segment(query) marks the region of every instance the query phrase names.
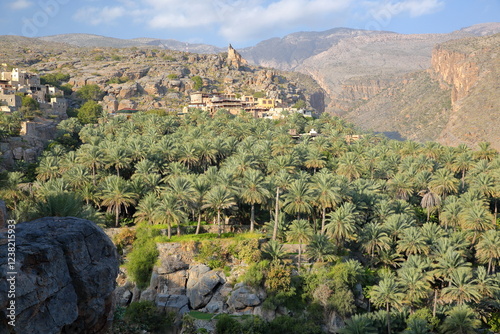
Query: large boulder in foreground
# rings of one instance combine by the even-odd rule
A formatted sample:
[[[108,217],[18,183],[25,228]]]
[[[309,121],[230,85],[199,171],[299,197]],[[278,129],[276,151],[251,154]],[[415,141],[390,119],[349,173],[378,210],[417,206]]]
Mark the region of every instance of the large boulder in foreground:
[[[0,235],[0,262],[2,266],[0,273],[0,333],[38,334],[87,333],[100,333],[105,330],[112,307],[112,293],[114,289],[119,265],[115,247],[103,231],[91,221],[75,218],[51,217],[18,224],[15,228],[16,252],[15,298],[16,318],[15,327],[8,325],[7,308],[11,300],[8,294],[9,286],[7,282],[8,274],[11,270],[2,264],[7,263],[7,231],[2,229]]]

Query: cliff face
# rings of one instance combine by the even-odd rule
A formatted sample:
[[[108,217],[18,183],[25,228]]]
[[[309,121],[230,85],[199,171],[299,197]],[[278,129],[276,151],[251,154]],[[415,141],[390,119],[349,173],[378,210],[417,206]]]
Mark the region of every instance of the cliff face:
[[[7,265],[2,265],[0,273],[0,333],[35,334],[55,334],[74,333],[91,334],[104,333],[112,308],[112,295],[118,270],[118,261],[115,247],[102,230],[90,221],[76,218],[65,218],[53,217],[17,224],[15,236],[16,247],[15,268],[8,270],[17,272],[12,282],[12,274],[7,274]],[[15,285],[15,328],[7,323],[8,306],[12,304],[8,292]],[[7,230],[3,229],[0,233],[0,262],[6,264],[8,251]],[[7,285],[7,276],[11,281]]]
[[[467,54],[445,49],[438,45],[433,51],[431,61],[432,69],[438,76],[443,81],[452,86],[452,102],[455,103],[459,100],[467,96],[472,88],[479,78],[479,69],[476,58],[474,54]]]

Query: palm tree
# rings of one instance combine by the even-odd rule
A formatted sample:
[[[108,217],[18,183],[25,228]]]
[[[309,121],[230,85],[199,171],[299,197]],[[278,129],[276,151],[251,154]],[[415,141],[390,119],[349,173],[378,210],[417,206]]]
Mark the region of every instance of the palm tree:
[[[129,167],[132,161],[130,154],[124,143],[113,143],[108,146],[105,152],[104,160],[107,168],[114,167],[118,176],[120,176],[120,169],[124,169]]]
[[[445,168],[441,168],[436,171],[431,179],[429,183],[429,188],[430,190],[443,198],[450,194],[458,192],[458,187],[459,181],[455,177],[451,171]]]
[[[127,207],[136,203],[137,194],[132,192],[129,185],[127,181],[118,176],[112,175],[105,178],[101,186],[100,196],[102,201],[100,205],[106,206],[108,212],[115,212],[115,226],[118,227],[119,219],[119,215],[123,206],[127,211]]]
[[[207,192],[204,201],[205,204],[201,207],[204,209],[207,208],[211,208],[217,212],[217,222],[219,230],[218,234],[220,238],[222,233],[221,218],[221,211],[236,205],[236,202],[233,195],[231,191],[225,187],[221,186],[215,186]]]
[[[333,261],[335,258],[334,254],[335,252],[335,248],[326,235],[320,234],[316,234],[312,236],[312,237],[308,245],[307,244],[306,252],[312,260],[318,262]]]
[[[188,212],[192,206],[193,201],[193,197],[195,196],[190,180],[186,177],[182,176],[175,176],[168,181],[167,191],[173,195],[177,200],[179,206],[184,212]],[[180,235],[180,224],[177,229],[177,234]]]
[[[37,176],[37,180],[43,181],[50,180],[51,180],[59,176],[59,162],[57,157],[53,156],[47,156],[42,158],[40,162],[38,167],[36,169]]]
[[[136,212],[134,213],[133,217],[135,217],[137,223],[145,221],[152,223],[154,222],[154,215],[159,205],[158,199],[153,192],[149,193],[140,200],[136,208]]]
[[[198,212],[198,217],[196,230],[195,234],[198,235],[201,229],[202,209],[204,203],[204,199],[207,193],[210,189],[210,185],[204,176],[198,176],[193,178],[192,183],[192,187],[194,194],[193,204]]]
[[[450,248],[438,258],[436,263],[432,266],[434,267],[433,274],[436,279],[440,279],[442,281],[448,281],[450,285],[450,278],[453,273],[463,268],[467,268],[471,266],[470,262],[466,262],[463,256],[458,252]]]
[[[377,329],[373,325],[372,320],[365,315],[354,314],[351,318],[346,320],[344,328],[340,329],[339,334],[376,334],[378,333]]]
[[[186,218],[186,213],[182,210],[177,197],[173,193],[169,192],[164,192],[161,197],[160,201],[153,214],[153,222],[161,224],[167,224],[167,235],[169,240],[171,237],[171,232],[172,224],[176,224],[178,230],[181,224]]]
[[[441,205],[441,197],[437,194],[432,191],[433,190],[428,190],[419,193],[422,197],[421,204],[422,208],[426,209],[427,213],[427,223],[428,221],[429,223],[431,211],[432,212]]]
[[[410,227],[402,231],[396,248],[398,252],[404,252],[407,256],[411,254],[429,254],[429,247],[427,244],[425,236],[421,233],[421,229],[417,227]]]
[[[309,169],[313,169],[313,171],[315,174],[317,170],[322,168],[326,166],[326,162],[324,157],[322,153],[319,149],[314,148],[310,148],[307,153],[306,159],[304,163],[304,166]]]
[[[371,300],[373,304],[377,307],[385,307],[386,310],[388,334],[391,334],[391,324],[390,309],[392,305],[397,307],[401,306],[404,295],[398,282],[392,277],[386,277],[380,281],[377,285],[375,285],[371,291]]]
[[[392,239],[395,244],[397,239],[402,232],[402,231],[415,225],[415,221],[413,217],[407,214],[396,214],[389,216],[386,220],[382,225]]]
[[[263,252],[272,259],[273,262],[279,262],[285,256],[285,252],[283,249],[283,245],[277,241],[273,240],[270,240],[263,248]]]
[[[388,186],[390,191],[395,194],[395,198],[400,199],[407,201],[412,195],[414,191],[413,184],[411,177],[408,173],[397,173],[393,178],[388,181]]]
[[[96,176],[97,170],[103,163],[104,154],[103,153],[99,146],[95,146],[90,144],[85,144],[78,150],[77,155],[77,162],[87,167],[91,167],[92,173],[93,185],[96,186]]]
[[[449,227],[455,227],[459,225],[461,220],[462,206],[458,200],[458,198],[454,196],[448,196],[444,202],[443,209],[439,217],[441,225],[444,225],[446,231]]]
[[[388,250],[390,249],[391,240],[387,234],[382,227],[382,226],[376,223],[371,222],[364,225],[361,231],[361,235],[359,240],[361,244],[363,250],[370,254],[371,258],[374,259],[375,251]]]
[[[284,203],[283,210],[291,215],[295,214],[299,217],[301,213],[311,214],[312,210],[312,206],[311,203],[313,199],[314,194],[307,180],[302,179],[298,179],[293,181],[287,189],[288,190],[283,197],[284,199]]]
[[[188,142],[184,142],[179,148],[179,156],[178,161],[184,164],[190,169],[200,161],[200,158],[198,154],[197,147],[195,146],[193,142],[189,141]]]
[[[478,143],[478,145],[479,149],[477,151],[473,152],[474,156],[474,158],[479,159],[483,159],[489,161],[493,160],[498,154],[498,153],[495,149],[491,147],[491,143],[487,142],[482,142]]]
[[[467,171],[472,168],[473,164],[473,158],[471,152],[465,152],[458,155],[453,166],[453,170],[461,173],[461,178],[462,188],[464,187],[465,183],[465,176]]]
[[[352,152],[348,152],[340,157],[338,161],[337,173],[346,177],[347,177],[350,182],[354,179],[361,177],[363,168],[359,156]]]
[[[426,298],[431,290],[431,287],[422,270],[412,267],[406,267],[398,270],[398,277],[397,279],[399,284],[403,289],[404,297],[403,302],[410,305],[410,308],[413,313],[415,304],[418,304],[422,299]]]
[[[332,174],[325,169],[322,169],[320,172],[315,174],[312,179],[312,188],[315,193],[315,202],[321,209],[322,216],[321,229],[321,233],[325,233],[326,210],[336,207],[340,204],[342,200],[341,191],[340,187],[336,186],[335,180]]]
[[[410,318],[407,323],[407,328],[401,333],[404,334],[429,334],[431,333],[429,324],[426,319],[416,318]]]
[[[345,239],[354,240],[356,235],[356,230],[357,214],[355,204],[347,202],[340,206],[337,210],[329,214],[328,223],[325,228],[328,236],[334,239],[337,246],[341,247]]]
[[[313,231],[307,220],[293,220],[290,226],[289,231],[286,233],[288,242],[299,242],[298,266],[300,272],[301,264],[302,248],[302,244],[308,242],[311,238],[313,234]]]
[[[475,244],[476,239],[478,233],[494,228],[493,216],[485,206],[484,207],[481,203],[477,203],[470,208],[466,209],[462,214],[462,223],[461,225],[464,230],[472,231],[473,233],[472,244]]]
[[[245,203],[251,204],[250,227],[250,232],[254,232],[255,220],[255,204],[261,204],[265,202],[270,196],[270,192],[266,186],[263,174],[259,170],[250,169],[243,174],[243,178],[241,184],[239,188],[239,195]]]
[[[478,301],[481,297],[474,280],[470,268],[459,268],[456,270],[451,272],[448,278],[449,286],[443,288],[442,293],[442,301],[449,303],[456,302],[460,305],[464,304],[465,302]]]
[[[485,267],[479,266],[476,271],[476,276],[475,281],[476,287],[482,299],[483,298],[494,298],[496,294],[500,291],[500,287],[498,283],[499,283],[497,275],[489,275]]]
[[[495,266],[500,260],[500,231],[491,229],[487,231],[482,234],[476,246],[476,255],[478,259],[479,263],[485,264],[486,262],[488,265],[487,273],[495,273]]]
[[[480,327],[482,323],[477,319],[476,315],[472,309],[465,305],[459,305],[447,312],[447,316],[440,327],[441,333],[446,334],[475,334]]]

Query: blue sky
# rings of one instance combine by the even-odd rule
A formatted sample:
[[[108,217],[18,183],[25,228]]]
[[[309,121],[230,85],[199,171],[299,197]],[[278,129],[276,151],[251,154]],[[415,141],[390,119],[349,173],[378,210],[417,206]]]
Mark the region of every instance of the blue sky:
[[[479,23],[500,22],[500,0],[277,0],[2,0],[0,4],[0,35],[9,34],[36,37],[68,33],[87,33],[122,38],[150,37],[155,38],[174,39],[187,42],[212,44],[223,47],[230,43],[238,47],[250,46],[268,38],[279,37],[298,31],[319,31],[339,27],[344,27],[374,30],[388,30],[406,34],[417,33],[445,33]]]

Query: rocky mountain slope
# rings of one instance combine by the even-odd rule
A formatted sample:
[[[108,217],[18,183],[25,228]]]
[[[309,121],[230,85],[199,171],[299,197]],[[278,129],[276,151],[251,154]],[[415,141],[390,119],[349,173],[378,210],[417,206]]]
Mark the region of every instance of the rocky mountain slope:
[[[203,82],[202,91],[207,92],[227,92],[251,95],[258,92],[268,97],[280,99],[290,106],[300,100],[308,101],[309,105],[320,112],[324,111],[324,93],[317,83],[306,75],[249,65],[234,67],[228,60],[228,52],[216,54],[199,54],[159,49],[152,46],[134,46],[125,48],[107,47],[80,47],[28,38],[8,36],[2,36],[0,40],[3,62],[11,66],[42,74],[61,72],[70,75],[69,83],[77,90],[85,85],[96,84],[105,92],[104,105],[105,110],[112,111],[128,108],[143,110],[158,108],[176,111],[189,104],[189,94],[196,90],[194,77],[200,77]]]

